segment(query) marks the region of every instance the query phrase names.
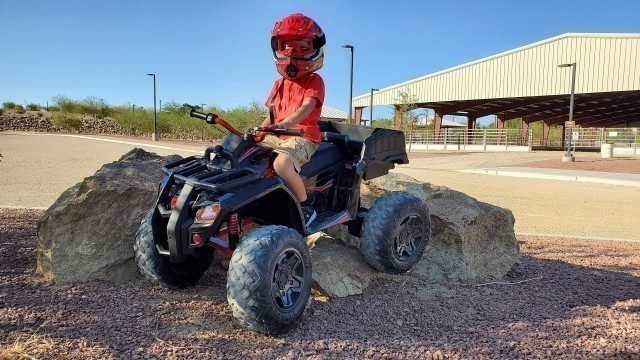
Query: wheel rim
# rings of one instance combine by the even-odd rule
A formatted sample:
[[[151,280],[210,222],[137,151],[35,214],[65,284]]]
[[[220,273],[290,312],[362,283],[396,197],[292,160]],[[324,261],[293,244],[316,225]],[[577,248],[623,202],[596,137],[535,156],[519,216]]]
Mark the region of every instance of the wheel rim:
[[[296,305],[301,297],[303,289],[304,279],[306,269],[301,255],[296,249],[290,248],[282,252],[276,260],[272,280],[272,297],[276,306],[285,310],[290,309]]]
[[[394,239],[394,253],[397,258],[402,261],[405,261],[412,257],[416,250],[420,248],[424,239],[424,224],[420,216],[416,214],[411,214],[404,219],[400,224],[399,229]]]

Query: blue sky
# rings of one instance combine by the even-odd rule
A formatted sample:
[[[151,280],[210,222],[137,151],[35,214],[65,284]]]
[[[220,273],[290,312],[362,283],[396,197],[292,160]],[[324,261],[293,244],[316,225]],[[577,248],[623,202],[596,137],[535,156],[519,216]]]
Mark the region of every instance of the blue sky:
[[[580,1],[455,0],[443,1],[333,1],[327,0],[305,1],[282,0],[260,1],[70,1],[0,0],[0,102],[8,101],[44,104],[60,94],[78,100],[92,95],[114,105],[125,105],[129,102],[149,108],[153,106],[152,79],[145,73],[156,72],[158,99],[183,103],[216,105],[225,108],[247,105],[254,100],[263,102],[277,76],[270,48],[269,35],[275,21],[293,12],[301,12],[315,19],[327,34],[325,66],[319,71],[326,83],[326,105],[348,112],[350,53],[341,45],[350,44],[355,47],[354,66],[354,96],[367,93],[371,87],[381,88],[567,32],[640,32],[640,0]],[[390,116],[390,109],[375,107],[374,117]]]

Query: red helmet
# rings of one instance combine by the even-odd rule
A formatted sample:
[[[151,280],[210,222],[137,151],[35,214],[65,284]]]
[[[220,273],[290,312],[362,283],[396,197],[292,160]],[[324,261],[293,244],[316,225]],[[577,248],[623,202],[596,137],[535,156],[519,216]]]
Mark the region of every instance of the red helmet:
[[[325,38],[323,31],[315,21],[301,14],[297,13],[288,16],[282,20],[275,23],[274,28],[271,34],[271,44],[278,72],[284,77],[290,80],[302,77],[319,69],[323,66]]]

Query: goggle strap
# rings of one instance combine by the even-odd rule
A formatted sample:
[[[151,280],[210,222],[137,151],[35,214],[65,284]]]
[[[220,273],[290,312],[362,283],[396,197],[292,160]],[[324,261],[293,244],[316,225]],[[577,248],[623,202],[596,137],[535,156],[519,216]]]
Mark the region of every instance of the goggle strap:
[[[321,37],[313,39],[312,44],[313,42],[313,48],[315,49],[319,49],[326,44],[326,39],[324,33]]]

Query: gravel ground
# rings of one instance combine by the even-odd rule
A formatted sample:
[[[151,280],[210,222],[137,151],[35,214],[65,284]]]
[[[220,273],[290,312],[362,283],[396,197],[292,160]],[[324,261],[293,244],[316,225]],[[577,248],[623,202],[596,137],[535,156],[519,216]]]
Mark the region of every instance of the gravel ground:
[[[217,262],[196,286],[182,291],[167,291],[142,280],[120,285],[99,282],[72,286],[58,286],[35,275],[34,264],[36,222],[42,211],[0,209],[0,359],[27,356],[42,358],[301,358],[529,358],[601,358],[636,359],[640,357],[640,242],[597,241],[521,236],[522,263],[504,280],[475,285],[427,283],[410,273],[403,276],[390,276],[371,285],[364,295],[337,300],[315,296],[298,328],[278,337],[269,337],[244,330],[235,322],[227,305],[225,291],[226,270]]]
[[[640,222],[628,220],[640,218],[640,188],[468,174],[453,170],[501,166],[556,167],[584,170],[637,173],[639,157],[599,161],[597,153],[577,153],[576,163],[561,163],[562,152],[488,153],[412,152],[410,165],[396,169],[420,180],[462,191],[481,200],[513,210],[516,220],[516,232],[562,234],[550,237],[520,236],[523,263],[506,278],[495,283],[475,285],[427,283],[412,274],[389,276],[371,285],[364,295],[334,301],[315,295],[299,327],[280,337],[262,336],[239,327],[226,303],[226,272],[218,260],[195,287],[180,291],[169,291],[142,280],[119,286],[98,282],[73,286],[58,286],[35,275],[35,225],[42,212],[37,210],[0,209],[0,359],[28,356],[48,358],[426,358],[640,358],[640,242],[577,240],[569,236],[601,237],[640,240]],[[0,196],[0,206],[48,207],[61,192],[131,149],[133,145],[60,136],[4,132],[0,134],[1,153],[0,180],[5,187]],[[203,148],[203,143],[161,142],[124,138],[115,140],[142,142],[147,150],[163,155],[178,153],[185,156]],[[175,147],[184,151],[161,148],[157,145]]]

